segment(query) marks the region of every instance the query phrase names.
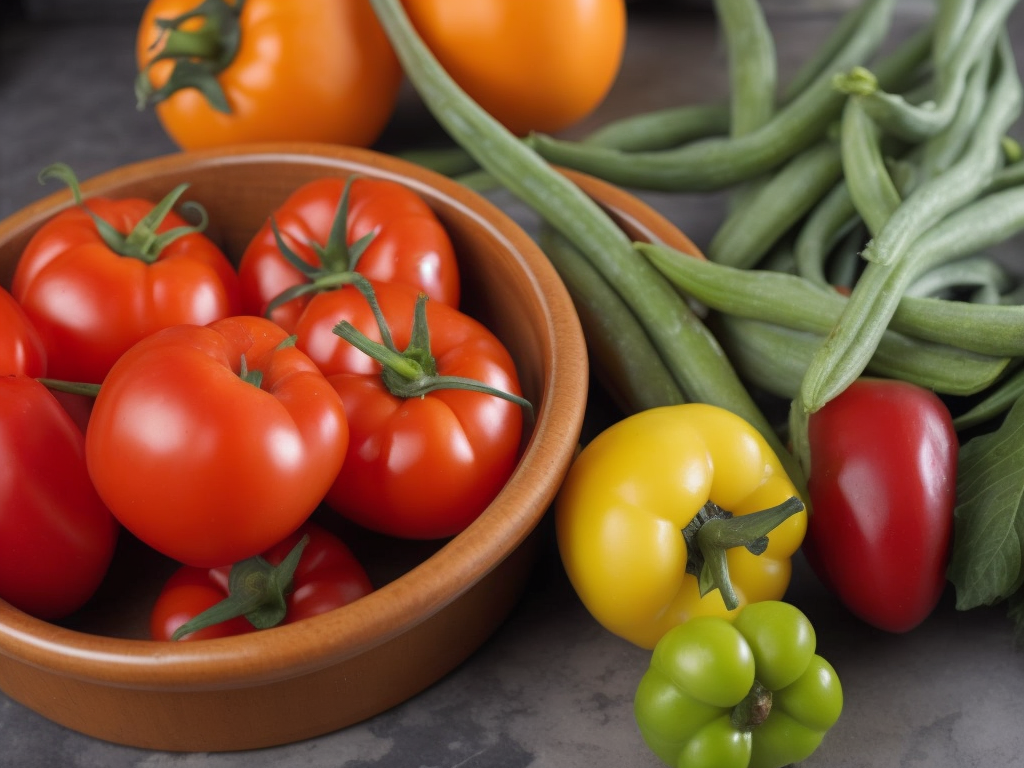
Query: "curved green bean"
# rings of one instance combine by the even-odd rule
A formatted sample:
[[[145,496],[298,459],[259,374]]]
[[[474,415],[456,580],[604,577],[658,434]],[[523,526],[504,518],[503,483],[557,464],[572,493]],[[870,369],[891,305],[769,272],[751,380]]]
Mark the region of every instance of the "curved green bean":
[[[776,167],[798,152],[815,143],[839,115],[846,97],[832,88],[831,73],[823,73],[797,97],[778,111],[768,123],[753,132],[737,137],[711,138],[689,143],[674,149],[645,152],[623,152],[555,138],[541,134],[532,134],[526,141],[551,162],[578,169],[624,186],[667,191],[707,191],[718,190],[751,179]],[[895,0],[869,0],[863,22],[834,61],[838,68],[865,62],[879,49],[889,30]],[[881,73],[895,68],[892,61],[905,68],[908,61],[918,62],[927,56],[930,47],[931,29],[925,34],[920,32],[887,59],[888,65],[878,67]]]
[[[839,149],[834,142],[826,139],[796,155],[760,185],[744,205],[732,211],[718,228],[706,250],[709,260],[738,267],[752,267],[765,255],[776,241],[811,209],[843,174]]]
[[[918,141],[934,135],[947,126],[955,115],[966,86],[968,73],[981,58],[989,54],[1017,0],[984,0],[970,20],[956,45],[945,59],[936,76],[936,81],[939,91],[934,101],[921,105],[914,105],[899,94],[887,91],[868,69],[856,68],[836,78],[835,84],[839,90],[863,101],[864,110],[887,132],[909,140]]]
[[[722,104],[691,104],[658,109],[626,116],[604,124],[583,138],[582,143],[629,152],[667,149],[693,140],[729,134],[731,120],[729,106]]]
[[[792,329],[761,320],[733,315],[722,315],[713,319],[714,328],[741,375],[747,380],[768,392],[789,399],[796,397],[804,374],[823,338],[823,334]],[[943,394],[965,396],[982,392],[999,380],[1009,364],[1009,358],[985,358],[960,351],[928,344],[888,331],[884,343],[879,345],[868,362],[865,370],[872,375],[903,380]]]
[[[750,133],[766,124],[774,114],[777,83],[777,65],[774,39],[766,21],[760,2],[756,0],[713,0],[725,44],[728,62],[731,124],[730,133],[735,137]]]
[[[844,107],[840,134],[840,142],[843,174],[853,205],[873,236],[878,234],[901,203],[902,198],[891,177],[883,154],[881,129],[868,115],[858,100],[850,98]]]
[[[665,246],[637,243],[635,247],[681,291],[713,310],[731,315],[761,320],[792,329],[825,335],[830,332],[842,314],[850,299],[831,288],[794,275],[768,270],[737,269],[690,257]],[[904,335],[986,357],[1024,357],[1024,306],[987,305],[903,296],[888,327]],[[956,257],[956,251],[939,252],[936,248],[932,258]],[[1024,232],[1024,207],[1017,213],[1017,226]],[[1024,194],[1018,204],[1024,205]]]
[[[577,309],[597,376],[621,411],[626,414],[652,407],[685,402],[685,398],[636,317],[610,285],[569,240],[548,224],[542,223],[538,242],[560,275]]]
[[[954,428],[959,432],[979,426],[1000,416],[1011,408],[1024,394],[1024,370],[1019,369],[1000,383],[982,400],[965,412],[954,417],[953,422]]]

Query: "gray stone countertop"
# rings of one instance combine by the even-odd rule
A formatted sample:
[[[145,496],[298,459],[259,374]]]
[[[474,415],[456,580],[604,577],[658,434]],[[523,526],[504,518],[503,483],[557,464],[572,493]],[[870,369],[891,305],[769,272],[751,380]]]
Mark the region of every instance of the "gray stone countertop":
[[[23,768],[165,768],[267,766],[430,768],[640,768],[660,765],[640,740],[632,714],[633,693],[650,655],[603,630],[582,607],[562,571],[548,521],[544,525],[544,548],[526,595],[502,627],[459,668],[420,695],[365,722],[309,741],[250,752],[214,754],[175,754],[147,751],[95,740],[55,724],[0,694],[0,766]],[[803,764],[810,768],[999,768],[1024,765],[1024,654],[1013,651],[1011,626],[1002,607],[958,613],[950,591],[926,623],[903,636],[878,632],[853,618],[825,591],[799,557],[788,599],[806,612],[817,629],[819,653],[831,661],[844,682],[845,712],[817,752]],[[36,173],[49,162],[64,160],[84,179],[120,165],[175,151],[151,111],[137,112],[132,97],[134,21],[123,19],[85,23],[7,22],[0,33],[0,219],[49,192],[36,182]],[[624,68],[609,98],[589,119],[568,133],[582,133],[614,117],[643,109],[712,98],[724,93],[726,78],[721,44],[709,11],[648,2],[632,19]],[[817,43],[835,17],[776,12],[772,16],[782,73],[790,72]],[[642,194],[699,243],[706,243],[721,214],[714,196]],[[407,92],[378,148],[388,150],[438,135],[438,130],[414,95]],[[525,228],[533,227],[529,212],[504,201]],[[592,409],[606,408],[598,391]],[[1024,42],[1014,17],[1014,39]]]

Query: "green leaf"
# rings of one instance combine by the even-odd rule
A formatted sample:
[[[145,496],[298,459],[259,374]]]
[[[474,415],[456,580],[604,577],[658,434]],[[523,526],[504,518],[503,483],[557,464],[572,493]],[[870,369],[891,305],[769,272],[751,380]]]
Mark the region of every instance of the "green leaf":
[[[973,438],[962,447],[959,457],[953,550],[947,576],[956,588],[956,608],[963,610],[996,603],[1010,596],[1021,586],[1024,535],[1024,401],[1022,397],[1013,405],[1001,426],[994,432]]]

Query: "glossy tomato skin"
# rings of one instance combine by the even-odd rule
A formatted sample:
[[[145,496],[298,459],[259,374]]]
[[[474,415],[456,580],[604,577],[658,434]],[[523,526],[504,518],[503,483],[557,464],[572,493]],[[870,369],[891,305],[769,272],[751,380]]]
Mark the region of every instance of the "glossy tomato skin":
[[[347,448],[348,428],[342,401],[307,356],[292,346],[280,346],[289,336],[264,317],[238,316],[201,326],[180,325],[164,329],[136,344],[118,360],[103,383],[95,403],[86,440],[87,467],[99,493],[119,520],[143,542],[184,564],[207,567],[231,564],[262,552],[298,528],[314,510],[338,473]],[[263,374],[258,387],[239,376],[243,355],[249,371]]]
[[[626,31],[626,4],[624,0],[472,0],[402,0],[407,12],[417,31],[445,69],[469,96],[513,133],[523,136],[531,131],[557,132],[578,122],[601,103],[617,77],[625,45]]]
[[[233,62],[217,76],[232,112],[218,112],[196,88],[181,89],[156,105],[156,113],[167,134],[182,149],[210,148],[239,143],[278,141],[310,141],[368,147],[378,138],[394,111],[402,76],[400,65],[367,0],[304,0],[295,3],[276,0],[246,0],[239,18],[240,44]],[[173,18],[196,9],[200,0],[151,0],[143,12],[136,40],[136,58],[140,70],[151,59],[160,31],[155,22],[159,18]],[[150,79],[158,88],[169,77],[171,61],[153,66]]]
[[[455,535],[471,523],[499,492],[516,466],[524,419],[521,406],[490,394],[448,389],[406,399],[393,396],[382,382],[380,364],[332,332],[333,326],[345,319],[373,340],[381,339],[366,299],[352,286],[318,295],[311,300],[296,327],[297,345],[315,361],[344,401],[352,435],[343,468],[326,496],[327,505],[352,521],[377,532],[409,539],[435,539]],[[431,346],[440,375],[464,376],[517,395],[522,394],[513,360],[499,340],[478,321],[446,305],[428,301],[426,310]],[[397,348],[404,351],[410,340],[416,294],[405,287],[378,283],[373,286]]]
[[[362,565],[343,541],[316,523],[307,522],[297,531],[261,554],[271,565],[277,566],[295,546],[304,534],[310,536],[293,577],[293,588],[286,596],[287,612],[282,624],[292,623],[347,605],[374,590],[370,579]],[[229,594],[230,566],[205,569],[184,565],[174,573],[162,588],[150,616],[150,633],[153,640],[171,640],[175,631],[185,623],[222,600]],[[257,631],[245,617],[237,617],[183,636],[182,641],[224,637]]]
[[[353,181],[349,193],[346,241],[350,244],[373,232],[373,239],[356,263],[355,271],[372,280],[400,283],[423,291],[433,300],[458,307],[460,295],[459,271],[453,245],[443,225],[426,202],[411,189],[395,181],[359,178]],[[318,266],[321,259],[312,245],[327,243],[346,181],[340,178],[324,178],[307,183],[295,191],[272,215],[286,243],[307,263]],[[268,304],[283,291],[304,281],[303,276],[281,254],[268,219],[253,238],[241,258],[238,269],[245,313],[264,315]],[[276,308],[269,317],[287,330],[293,330],[309,296],[294,299]]]
[[[10,290],[41,335],[48,358],[48,375],[52,378],[100,384],[113,362],[131,345],[162,327],[184,323],[202,325],[239,312],[241,303],[237,274],[227,257],[207,236],[193,232],[169,243],[152,263],[116,253],[104,243],[92,218],[79,205],[61,212],[42,226],[31,239],[18,262]],[[120,199],[92,198],[84,204],[122,233],[128,232],[155,207],[152,202],[137,198]],[[171,210],[156,231],[160,232],[189,225],[183,218]]]
[[[33,377],[45,376],[46,370],[46,351],[38,332],[25,312],[7,289],[0,287],[0,329],[4,329],[0,336],[0,375],[22,374]]]
[[[52,620],[66,617],[83,606],[91,598],[103,580],[112,560],[120,527],[96,493],[86,469],[83,433],[44,385],[28,375],[7,375],[0,377],[0,449],[4,470],[0,475],[0,598],[38,618]]]
[[[804,547],[807,559],[821,579],[857,617],[877,628],[896,633],[910,631],[930,615],[944,592],[953,523],[958,442],[947,407],[934,393],[907,382],[861,378],[811,416],[809,426],[811,465],[809,484],[812,511]]]

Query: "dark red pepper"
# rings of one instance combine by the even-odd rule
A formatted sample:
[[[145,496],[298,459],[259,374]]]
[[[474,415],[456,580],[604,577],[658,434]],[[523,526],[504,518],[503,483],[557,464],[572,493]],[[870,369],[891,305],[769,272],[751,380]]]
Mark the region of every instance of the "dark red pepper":
[[[809,418],[810,473],[808,486],[812,510],[803,548],[808,561],[821,580],[856,616],[879,629],[898,633],[913,629],[931,614],[944,592],[953,525],[958,441],[947,406],[933,392],[903,381],[861,378]]]

